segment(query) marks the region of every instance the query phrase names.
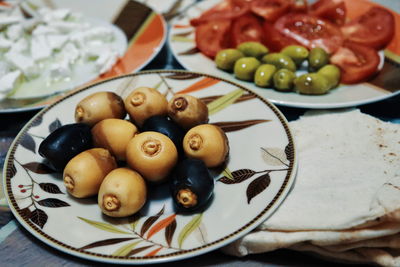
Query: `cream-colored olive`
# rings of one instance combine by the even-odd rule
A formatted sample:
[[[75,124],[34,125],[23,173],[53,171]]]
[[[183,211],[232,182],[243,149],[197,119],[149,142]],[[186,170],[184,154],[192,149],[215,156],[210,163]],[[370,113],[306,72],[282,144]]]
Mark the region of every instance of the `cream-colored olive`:
[[[147,131],[148,132],[143,132],[135,136],[127,145],[126,158],[128,165],[133,169],[137,171],[147,180],[153,182],[161,182],[167,179],[170,172],[177,162],[178,156],[177,150],[173,142],[165,135],[157,132]]]
[[[100,187],[98,194],[98,204],[103,213],[112,217],[123,217],[132,215],[141,209],[146,202],[147,194],[147,189],[145,181],[140,174],[133,170],[128,168],[117,168],[110,172],[104,179]]]
[[[145,87],[139,87],[134,90],[126,97],[124,101],[126,109],[132,121],[134,121],[136,125],[141,126],[147,118],[151,117],[155,115],[167,115],[168,103],[167,98],[157,90],[153,88]]]
[[[169,101],[168,106],[168,113],[169,117],[182,127],[188,129],[200,124],[208,123],[208,110],[207,106],[204,102],[197,98],[193,96],[184,94],[177,94]]]
[[[108,150],[101,148],[93,148],[88,150],[84,151],[77,155],[68,162],[63,173],[63,178],[64,184],[71,195],[78,198],[83,198],[93,196],[97,194],[100,186],[104,178],[109,172],[117,167],[115,159]]]
[[[229,146],[228,139],[224,131],[219,127],[215,125],[209,124],[203,124],[192,128],[186,134],[183,141],[183,148],[186,155],[191,158],[195,158],[204,161],[207,167],[215,167],[220,165],[226,160],[229,150]]]
[[[126,160],[126,147],[128,143],[138,132],[138,128],[132,123],[126,120],[120,119],[105,119],[95,124],[91,130],[93,141],[95,147],[100,147],[108,149],[118,160]]]
[[[114,118],[123,119],[126,115],[125,108],[123,100],[120,96],[113,92],[101,91],[102,92],[97,92],[90,95],[81,100],[77,105],[75,109],[75,118],[76,122],[86,123],[91,126],[104,119],[110,118]]]

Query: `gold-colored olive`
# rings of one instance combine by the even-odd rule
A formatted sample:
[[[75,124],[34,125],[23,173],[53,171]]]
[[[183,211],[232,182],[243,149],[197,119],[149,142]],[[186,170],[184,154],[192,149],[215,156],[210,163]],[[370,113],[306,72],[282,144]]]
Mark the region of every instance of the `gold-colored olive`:
[[[208,117],[208,110],[207,106],[204,102],[197,98],[193,96],[184,94],[176,94],[168,103],[168,113],[169,117],[182,127],[188,129],[200,124],[207,123],[209,118]]]

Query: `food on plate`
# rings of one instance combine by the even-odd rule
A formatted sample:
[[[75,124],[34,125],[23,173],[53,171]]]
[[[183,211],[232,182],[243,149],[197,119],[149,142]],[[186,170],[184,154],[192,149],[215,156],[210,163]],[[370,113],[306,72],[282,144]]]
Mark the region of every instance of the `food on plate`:
[[[194,127],[189,130],[184,137],[183,144],[183,148],[186,156],[192,158],[200,159],[205,163],[207,167],[215,167],[219,166],[225,162],[227,158],[229,151],[229,146],[228,139],[224,131],[219,127],[215,125],[209,124],[203,124]]]
[[[229,48],[231,49],[226,49],[220,50],[217,54],[215,58],[215,61],[217,68],[227,71],[233,71],[234,65],[236,61],[240,58],[244,57],[243,53],[237,49]]]
[[[129,141],[126,150],[126,159],[129,166],[140,173],[147,181],[157,183],[165,181],[177,162],[178,158],[178,151],[171,139],[169,139],[166,135],[156,132],[149,131],[147,132],[143,132],[137,135]]]
[[[80,123],[73,123],[71,124],[67,124],[57,129],[48,135],[40,144],[38,151],[41,156],[46,159],[51,167],[57,171],[63,171],[69,160],[70,160],[78,154],[88,149],[92,148],[93,145],[91,131],[90,127],[86,124]]]
[[[132,215],[141,209],[146,202],[147,194],[147,187],[145,181],[139,173],[129,168],[116,168],[109,173],[104,179],[98,192],[98,205],[104,214],[113,217],[124,217]]]
[[[298,77],[294,80],[294,84],[297,91],[298,92],[302,94],[315,95],[319,95],[327,93],[331,88],[328,79],[324,76],[318,73],[307,73]]]
[[[254,77],[254,75],[257,69],[261,64],[259,60],[254,57],[244,57],[237,60],[234,66],[234,73],[235,77],[241,80],[249,81],[253,81]]]
[[[121,97],[113,92],[104,91],[100,92],[96,92],[87,96],[78,103],[75,109],[75,122],[85,123],[92,126],[100,121],[104,119],[111,118],[123,119],[126,115],[124,103]]]
[[[328,80],[330,88],[334,88],[339,84],[341,73],[339,68],[335,65],[331,64],[328,64],[319,69],[317,73],[321,74],[322,75]]]
[[[322,67],[329,63],[329,55],[324,49],[317,47],[310,50],[308,60],[308,69],[310,72],[314,72],[317,71]]]
[[[309,54],[309,50],[306,48],[302,46],[298,45],[289,45],[287,46],[282,48],[281,53],[290,57],[294,62],[298,68],[299,68],[306,59],[308,59]]]
[[[270,64],[274,65],[279,69],[285,68],[293,72],[296,71],[296,65],[292,59],[292,58],[282,53],[272,53],[265,55],[261,60],[262,62],[266,64]]]
[[[245,42],[243,42],[238,45],[237,44],[237,49],[243,53],[246,57],[251,57],[260,58],[262,57],[269,52],[268,48],[266,46],[259,42],[249,41]]]
[[[135,89],[126,97],[124,101],[126,110],[130,118],[137,126],[141,127],[144,121],[148,118],[152,116],[159,115],[167,115],[168,111],[168,102],[165,96],[163,95],[156,89],[148,87],[140,87]]]
[[[170,186],[171,195],[176,206],[183,211],[199,211],[207,206],[212,198],[214,186],[214,180],[204,162],[198,159],[187,158],[181,161],[177,166],[172,176]]]
[[[207,106],[203,101],[198,98],[187,94],[175,94],[168,103],[168,116],[179,125],[185,129],[189,129],[195,126],[200,124],[207,123],[209,118],[208,110]]]
[[[96,147],[100,147],[109,150],[112,155],[114,155],[117,160],[126,160],[126,148],[128,143],[133,137],[139,133],[138,128],[132,123],[126,120],[122,119],[116,119],[112,118],[102,120],[94,125],[91,131],[93,139],[93,145]]]
[[[281,16],[289,11],[290,11],[291,7],[292,4],[290,0],[251,0],[249,5],[252,12],[268,21],[274,22],[276,20]]]
[[[283,68],[278,70],[277,70],[273,76],[273,80],[274,88],[278,90],[279,91],[292,91],[293,87],[294,79],[295,81],[296,75],[291,71],[287,69]]]
[[[90,63],[92,73],[99,75],[108,72],[121,55],[115,44],[115,31],[108,26],[101,26],[90,21],[80,14],[67,9],[52,9],[41,7],[33,8],[22,1],[15,3],[8,1],[0,11],[1,26],[0,31],[0,98],[12,97],[24,83],[42,79],[49,87],[64,81],[72,80],[77,67]]]
[[[211,58],[214,58],[218,52],[222,49],[229,48],[230,46],[230,40],[229,33],[231,26],[231,22],[228,20],[224,20],[221,19],[217,20],[213,20],[203,23],[196,27],[195,34],[195,38],[197,47],[202,53]]]
[[[257,86],[262,87],[272,87],[273,85],[273,80],[272,82],[273,76],[277,70],[277,68],[275,65],[269,64],[261,64],[257,69],[254,76],[254,82]]]
[[[108,150],[101,148],[91,148],[93,149],[86,150],[80,153],[71,159],[65,167],[63,173],[63,180],[66,188],[71,195],[77,198],[84,198],[96,195],[104,178],[109,172],[117,167],[115,159]]]
[[[254,15],[250,14],[246,14],[239,17],[233,20],[231,31],[231,39],[233,46],[237,46],[242,43],[246,42],[250,42],[252,41],[258,43],[263,42],[265,37],[263,29],[259,19]]]
[[[309,12],[314,15],[321,18],[325,19],[339,26],[344,24],[346,20],[347,9],[343,0],[319,0],[310,5]]]

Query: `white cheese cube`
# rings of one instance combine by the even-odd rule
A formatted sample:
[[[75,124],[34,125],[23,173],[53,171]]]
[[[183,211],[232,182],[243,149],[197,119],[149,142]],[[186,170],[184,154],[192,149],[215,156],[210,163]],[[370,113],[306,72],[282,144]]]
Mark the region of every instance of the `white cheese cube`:
[[[67,78],[71,76],[71,72],[70,65],[67,59],[56,63],[53,63],[50,68],[50,75],[52,80],[59,80]]]
[[[5,32],[6,36],[9,40],[14,41],[19,39],[23,36],[24,32],[24,30],[21,24],[12,24],[14,25],[10,25]]]
[[[37,76],[39,72],[39,68],[35,63],[33,59],[29,57],[19,53],[17,53],[9,52],[5,54],[5,59],[12,65],[19,70],[23,72],[24,76],[28,77],[28,78]]]
[[[50,57],[52,53],[52,50],[47,41],[47,40],[46,36],[42,35],[40,35],[33,38],[32,37],[30,49],[31,57],[36,61],[45,59]]]
[[[16,71],[10,72],[0,77],[0,92],[4,94],[10,91],[14,88],[18,81],[18,80],[21,76],[21,71],[17,70]]]
[[[47,40],[49,47],[53,50],[59,50],[66,44],[68,40],[68,36],[67,35],[55,34],[49,34],[51,35],[47,35]]]

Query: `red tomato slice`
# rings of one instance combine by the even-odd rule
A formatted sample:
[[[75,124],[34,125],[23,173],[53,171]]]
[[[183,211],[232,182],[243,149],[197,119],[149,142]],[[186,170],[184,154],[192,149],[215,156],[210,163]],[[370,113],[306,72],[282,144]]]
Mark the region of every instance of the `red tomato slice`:
[[[283,16],[276,21],[274,25],[276,29],[282,33],[282,34],[295,40],[304,46],[309,48],[320,47],[324,49],[329,53],[335,52],[343,43],[343,37],[339,28],[335,25],[327,21],[311,15],[299,13],[290,13]]]
[[[266,20],[272,22],[276,20],[290,9],[292,3],[288,0],[252,0],[250,3],[250,8],[253,13],[262,17]]]
[[[200,24],[211,20],[228,19],[232,19],[241,16],[249,11],[249,5],[247,1],[239,0],[224,0],[213,7],[202,13],[200,17],[192,19],[190,22],[192,26],[196,26]]]
[[[343,0],[319,0],[310,6],[310,13],[316,16],[327,20],[333,23],[338,25],[342,25],[345,23],[346,17],[346,8],[345,4]]]
[[[278,52],[282,50],[282,48],[283,48],[289,45],[299,45],[299,43],[295,40],[282,34],[275,28],[273,24],[268,22],[269,21],[265,21],[263,24],[265,35],[264,41],[266,46],[273,52]]]
[[[376,50],[367,46],[365,46],[350,42],[345,42],[342,47],[338,49],[336,53],[331,56],[330,61],[333,64],[337,65],[341,70],[341,82],[347,84],[352,84],[364,81],[370,77],[377,72],[379,63],[380,63],[380,58]]]
[[[383,8],[379,7],[372,7],[365,13],[359,17],[352,21],[344,25],[341,29],[343,34],[345,38],[353,42],[364,45],[379,49],[383,48],[390,42],[394,35],[395,21],[393,14],[387,10]]]
[[[292,12],[300,12],[304,13],[308,12],[308,1],[306,0],[292,0],[290,10]]]
[[[195,40],[197,48],[204,54],[209,57],[214,58],[219,50],[227,48],[231,46],[230,41],[229,34],[231,26],[231,20],[213,20],[202,24],[196,27],[195,34]]]
[[[251,14],[247,14],[242,16],[235,19],[233,23],[232,30],[232,36],[233,46],[235,47],[241,43],[249,41],[254,41],[263,43],[264,36],[264,32],[260,22],[258,18]]]

